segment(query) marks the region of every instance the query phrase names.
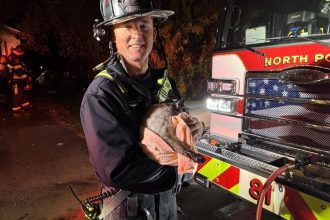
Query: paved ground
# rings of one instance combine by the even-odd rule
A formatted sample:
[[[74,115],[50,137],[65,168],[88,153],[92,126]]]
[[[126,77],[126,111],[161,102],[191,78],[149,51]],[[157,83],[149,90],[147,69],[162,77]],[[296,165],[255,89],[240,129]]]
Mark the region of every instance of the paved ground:
[[[4,105],[0,105],[0,180],[1,184],[0,197],[0,220],[72,220],[84,219],[80,210],[79,205],[70,192],[68,184],[72,184],[79,197],[84,198],[98,193],[99,187],[88,161],[88,152],[80,126],[74,121],[69,121],[65,110],[68,106],[60,106],[53,104],[52,100],[36,99],[34,103],[34,107],[28,111],[15,116],[5,109]],[[230,208],[242,210],[234,215],[229,209],[230,216],[225,216],[220,212],[220,208],[236,200],[218,188],[206,189],[193,182],[188,186],[184,188],[178,197],[178,202],[185,216],[180,216],[181,220],[242,219],[248,220],[254,218],[255,207],[247,204]],[[207,124],[208,114],[198,110],[193,110],[195,115],[202,118]],[[277,219],[267,214],[266,219]],[[201,105],[194,102],[193,106]]]
[[[0,179],[1,183],[0,202],[0,220],[28,219],[82,219],[78,204],[74,199],[67,185],[71,183],[79,195],[84,198],[91,193],[95,192],[98,186],[91,168],[88,163],[88,155],[84,140],[84,138],[79,131],[69,124],[62,122],[53,119],[52,115],[57,114],[55,106],[37,106],[35,102],[35,107],[28,111],[14,116],[7,111],[1,110],[0,127]]]

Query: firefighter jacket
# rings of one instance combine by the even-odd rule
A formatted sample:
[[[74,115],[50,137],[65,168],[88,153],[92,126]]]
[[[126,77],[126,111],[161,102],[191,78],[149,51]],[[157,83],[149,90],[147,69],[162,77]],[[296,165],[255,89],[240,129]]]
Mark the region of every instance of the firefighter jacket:
[[[28,72],[23,64],[22,59],[22,57],[14,54],[11,54],[9,57],[7,66],[9,71],[9,79],[13,82],[21,80],[25,81],[25,82],[29,80]]]
[[[141,78],[130,78],[120,63],[119,58],[113,57],[111,61],[107,64],[106,70],[112,75],[115,80],[110,80],[105,77],[96,77],[89,86],[84,95],[81,105],[80,112],[82,124],[89,151],[89,155],[90,161],[93,166],[98,177],[105,186],[115,187],[137,193],[152,194],[171,189],[177,184],[177,171],[175,167],[171,166],[163,166],[150,159],[143,153],[139,143],[139,128],[143,115],[151,104],[156,102],[155,95],[159,91],[160,85],[156,82],[163,77],[164,71],[156,71],[149,69],[147,73]],[[178,91],[173,81],[171,80],[172,89],[169,94],[170,99],[180,99]],[[128,91],[124,95],[121,87]]]

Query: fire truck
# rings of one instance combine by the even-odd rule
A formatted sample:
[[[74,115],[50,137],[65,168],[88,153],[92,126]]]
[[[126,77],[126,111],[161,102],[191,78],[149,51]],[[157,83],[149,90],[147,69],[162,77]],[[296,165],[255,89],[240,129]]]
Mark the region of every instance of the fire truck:
[[[209,95],[206,104],[210,112],[210,130],[197,143],[197,150],[206,156],[206,161],[198,166],[194,181],[206,187],[217,186],[245,200],[258,204],[258,208],[265,209],[285,219],[330,219],[330,21],[330,0],[225,0],[221,2],[220,21],[216,39],[216,44],[212,57],[212,77],[208,82],[207,88]]]

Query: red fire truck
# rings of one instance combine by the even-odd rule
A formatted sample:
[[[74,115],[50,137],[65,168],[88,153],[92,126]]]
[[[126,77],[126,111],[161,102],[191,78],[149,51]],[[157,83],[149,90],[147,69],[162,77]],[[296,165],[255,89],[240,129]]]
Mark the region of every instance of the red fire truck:
[[[223,0],[220,15],[220,24],[217,34],[216,46],[212,57],[212,78],[208,82],[208,91],[210,95],[207,101],[207,107],[211,113],[210,132],[202,137],[197,144],[198,149],[207,159],[205,163],[199,164],[195,177],[195,181],[207,187],[218,186],[244,199],[254,203],[286,219],[330,219],[330,21],[330,0]]]

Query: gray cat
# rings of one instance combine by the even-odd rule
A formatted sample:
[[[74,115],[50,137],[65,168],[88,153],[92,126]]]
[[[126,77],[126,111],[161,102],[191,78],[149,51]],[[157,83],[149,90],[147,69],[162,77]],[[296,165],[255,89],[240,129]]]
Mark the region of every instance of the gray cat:
[[[168,144],[172,147],[174,151],[188,157],[197,163],[201,163],[205,162],[205,158],[202,154],[196,153],[187,149],[191,148],[183,142],[178,139],[175,135],[175,133],[172,127],[172,122],[171,117],[179,114],[184,111],[183,101],[179,101],[175,103],[167,103],[155,104],[151,106],[146,114],[142,123],[143,126],[151,130],[157,134]]]

